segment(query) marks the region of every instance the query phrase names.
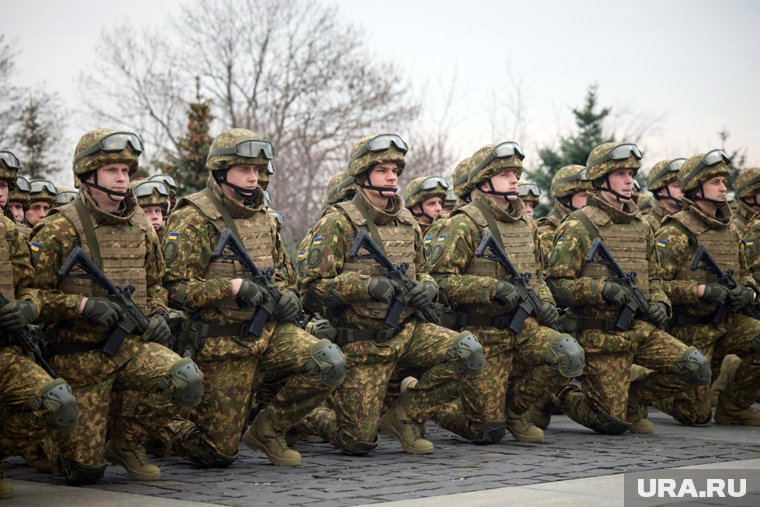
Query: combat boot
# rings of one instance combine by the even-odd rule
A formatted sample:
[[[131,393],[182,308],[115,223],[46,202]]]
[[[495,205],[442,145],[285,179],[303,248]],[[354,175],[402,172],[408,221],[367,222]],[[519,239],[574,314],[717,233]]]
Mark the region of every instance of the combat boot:
[[[648,414],[648,408],[633,401],[632,397],[629,396],[626,419],[630,425],[629,430],[631,433],[642,434],[650,434],[654,432],[654,424],[647,418]]]
[[[410,388],[414,388],[418,383],[418,379],[412,376],[408,376],[403,379],[400,385],[400,394],[404,393]],[[418,424],[418,427],[421,437],[424,437],[426,432],[424,424]]]
[[[506,415],[506,425],[507,429],[517,441],[527,443],[543,443],[544,439],[544,432],[528,420],[528,412],[518,415],[507,408]]]
[[[549,425],[551,421],[553,403],[549,402],[544,403],[531,406],[528,412],[528,417],[529,421],[542,430],[545,430]]]
[[[141,481],[156,481],[161,479],[161,472],[160,468],[150,463],[145,449],[141,446],[131,446],[112,438],[106,444],[105,449],[105,453],[107,460],[114,464],[123,466],[131,479]]]
[[[411,454],[431,454],[434,450],[434,445],[429,441],[421,438],[419,424],[412,420],[400,405],[394,404],[380,419],[379,428],[386,434],[398,439],[404,451]]]
[[[760,426],[760,413],[750,407],[744,408],[738,407],[729,397],[728,393],[724,390],[719,396],[717,405],[714,416],[715,423],[723,425],[737,425]]]
[[[14,498],[14,492],[12,483],[4,478],[4,475],[2,463],[0,463],[0,499],[10,499]]]
[[[264,452],[272,464],[280,466],[297,466],[301,464],[301,455],[296,451],[289,449],[285,439],[285,435],[280,433],[275,430],[270,421],[266,410],[262,410],[258,414],[253,422],[242,436],[242,440],[245,445],[252,449]]]
[[[635,421],[629,421],[631,425],[630,426],[629,430],[631,433],[642,434],[649,434],[654,433],[654,425],[649,419],[645,418],[641,418]]]
[[[736,354],[727,354],[722,360],[720,368],[720,373],[711,386],[710,393],[711,405],[713,408],[717,407],[719,395],[726,389],[730,378],[733,378],[736,371],[741,364],[741,360]]]

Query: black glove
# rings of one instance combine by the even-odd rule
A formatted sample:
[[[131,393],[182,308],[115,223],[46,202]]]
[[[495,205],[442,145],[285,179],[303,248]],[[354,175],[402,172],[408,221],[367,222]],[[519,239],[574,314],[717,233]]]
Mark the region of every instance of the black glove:
[[[704,289],[704,293],[701,299],[707,303],[715,303],[720,305],[725,304],[729,294],[729,290],[724,286],[720,284],[716,283],[711,283],[706,285]]]
[[[290,321],[299,315],[301,311],[301,304],[298,296],[293,290],[285,290],[281,295],[281,297],[275,308],[275,316],[281,321]]]
[[[390,303],[394,298],[396,291],[395,284],[390,279],[383,277],[372,277],[369,282],[368,289],[368,294],[374,299],[386,303]]]
[[[543,325],[550,327],[554,327],[559,320],[559,313],[557,307],[552,303],[547,301],[543,301],[540,308],[538,310],[537,318],[539,322]]]
[[[8,303],[0,307],[0,328],[11,330],[22,328],[31,323],[38,317],[38,310],[36,306],[32,301],[24,300],[11,299]]]
[[[654,302],[649,304],[649,311],[647,316],[647,320],[652,323],[659,327],[663,326],[667,322],[668,318],[667,313],[667,308],[665,304],[661,302]]]
[[[615,282],[604,282],[602,293],[603,299],[615,306],[621,307],[629,301],[629,296],[625,289],[619,284]]]
[[[511,312],[516,309],[519,302],[519,294],[513,284],[503,281],[498,281],[495,290],[494,300],[502,304],[505,308],[506,312]]]
[[[171,337],[171,331],[167,321],[161,314],[154,314],[149,319],[148,325],[141,337],[142,340],[166,345]]]
[[[731,309],[735,311],[740,310],[751,305],[754,302],[756,294],[752,288],[746,286],[739,285],[728,292],[728,299]]]
[[[438,288],[434,283],[428,282],[423,282],[421,283],[417,283],[414,288],[407,293],[408,300],[408,304],[416,308],[421,308],[433,302],[438,293]]]
[[[106,298],[100,297],[89,297],[82,311],[82,316],[86,318],[90,324],[97,327],[101,326],[109,329],[119,321],[120,306]]]
[[[258,285],[247,279],[243,279],[240,288],[236,297],[236,302],[240,308],[251,308],[260,305],[264,299],[264,294]]]

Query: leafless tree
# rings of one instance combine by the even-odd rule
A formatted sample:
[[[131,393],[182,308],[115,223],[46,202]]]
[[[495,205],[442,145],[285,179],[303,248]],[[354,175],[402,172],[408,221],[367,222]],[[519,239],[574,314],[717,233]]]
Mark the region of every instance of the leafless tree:
[[[491,132],[491,143],[506,140],[515,140],[525,147],[529,141],[527,105],[528,99],[528,90],[524,80],[514,72],[511,59],[507,59],[505,66],[505,81],[499,83],[491,89],[490,99],[487,107]]]
[[[12,136],[12,128],[16,114],[16,102],[18,91],[12,83],[12,75],[15,69],[15,58],[17,53],[12,45],[6,41],[4,34],[0,34],[0,143],[4,145]]]

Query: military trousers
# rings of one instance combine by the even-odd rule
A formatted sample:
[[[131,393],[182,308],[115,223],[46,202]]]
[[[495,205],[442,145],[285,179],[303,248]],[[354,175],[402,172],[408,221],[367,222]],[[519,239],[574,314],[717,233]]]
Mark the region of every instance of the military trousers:
[[[56,355],[51,360],[51,365],[70,385],[79,409],[79,424],[74,434],[54,437],[48,453],[51,458],[61,466],[61,462],[72,461],[87,465],[100,466],[104,464],[106,432],[110,431],[111,437],[132,446],[142,446],[149,435],[161,428],[179,409],[170,400],[166,381],[173,365],[181,359],[177,354],[159,344],[142,341],[135,337],[127,336],[115,356],[110,357],[97,350],[65,355]],[[118,406],[110,410],[111,393],[116,393],[113,399]],[[109,422],[109,412],[115,419]]]
[[[760,393],[760,320],[741,314],[730,312],[722,325],[707,324],[683,326],[673,328],[672,333],[686,344],[695,346],[701,350],[711,364],[718,366],[726,354],[737,354],[743,361],[729,382],[726,392],[738,408],[748,408]],[[690,387],[672,398],[655,405],[684,424],[703,424],[711,420],[710,385]],[[717,372],[713,371],[713,381],[717,376]]]
[[[332,408],[320,407],[307,416],[305,423],[309,432],[316,433],[346,454],[365,454],[377,446],[377,432],[388,382],[395,368],[423,368],[424,372],[416,386],[410,388],[392,404],[403,407],[410,419],[419,424],[423,424],[446,403],[455,397],[459,386],[466,376],[447,353],[452,349],[457,333],[439,326],[414,319],[406,322],[392,338],[385,341],[359,341],[346,344],[341,347],[346,357],[347,368],[345,381],[335,391],[328,402]]]
[[[38,403],[45,388],[53,379],[43,369],[27,356],[16,346],[1,346],[0,351],[0,429],[0,459],[18,454],[26,447],[44,439],[52,433],[49,423],[50,413],[45,407]]]
[[[206,466],[224,466],[230,464],[236,456],[241,434],[246,422],[251,393],[255,382],[281,386],[268,402],[266,409],[274,429],[284,433],[325,400],[333,388],[323,383],[318,376],[307,372],[305,367],[311,356],[311,349],[318,339],[293,324],[269,324],[260,339],[249,341],[234,337],[210,337],[205,339],[202,347],[195,359],[204,376],[204,395],[200,404],[172,420],[161,432],[168,441],[169,452]]]

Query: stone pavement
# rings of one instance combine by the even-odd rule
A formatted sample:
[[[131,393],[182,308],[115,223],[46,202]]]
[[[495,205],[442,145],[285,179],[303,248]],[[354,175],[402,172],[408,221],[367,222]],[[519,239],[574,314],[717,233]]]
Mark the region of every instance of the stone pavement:
[[[556,417],[547,431],[545,445],[516,444],[508,434],[501,444],[493,446],[475,446],[429,423],[428,436],[436,446],[436,453],[428,456],[411,456],[402,452],[394,440],[382,435],[379,448],[369,456],[362,458],[343,456],[326,444],[301,444],[296,448],[303,453],[303,465],[295,469],[270,466],[265,457],[242,446],[240,459],[229,469],[203,469],[175,459],[155,460],[162,468],[162,481],[150,483],[131,482],[119,466],[108,467],[103,483],[85,488],[34,486],[33,481],[64,485],[61,476],[41,475],[28,468],[17,458],[5,460],[6,477],[11,478],[17,489],[16,499],[1,505],[47,505],[46,497],[55,497],[55,490],[61,490],[57,500],[71,499],[70,505],[189,505],[183,501],[235,506],[262,505],[307,505],[312,506],[357,505],[451,495],[516,486],[526,486],[572,479],[585,480],[562,483],[588,489],[588,499],[593,498],[595,482],[615,485],[610,476],[627,472],[760,459],[760,428],[718,426],[714,424],[700,428],[681,426],[656,410],[650,415],[657,428],[655,435],[602,436],[581,427],[563,416]],[[541,496],[540,488],[534,487],[531,494]],[[621,486],[619,504],[623,505]]]

